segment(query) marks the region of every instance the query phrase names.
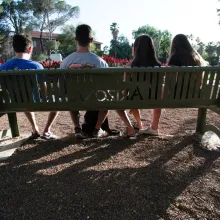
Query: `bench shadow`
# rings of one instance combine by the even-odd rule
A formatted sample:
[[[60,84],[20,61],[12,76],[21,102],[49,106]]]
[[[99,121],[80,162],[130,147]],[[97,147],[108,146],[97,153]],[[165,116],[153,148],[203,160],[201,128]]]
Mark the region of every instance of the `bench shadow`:
[[[189,136],[181,139],[177,142],[173,139],[167,140],[165,146],[159,144],[153,148],[145,142],[149,139],[145,137],[138,139],[141,144],[136,147],[137,142],[135,141],[120,139],[96,140],[90,140],[90,147],[78,148],[73,152],[67,148],[75,142],[71,139],[65,139],[65,141],[57,141],[48,147],[48,142],[41,142],[34,147],[25,149],[20,151],[11,158],[6,165],[0,167],[1,177],[0,182],[1,186],[0,213],[2,213],[3,219],[110,219],[170,219],[167,210],[179,195],[194,181],[206,174],[211,169],[212,165],[218,158],[219,154],[207,154],[196,146],[194,136]],[[187,155],[190,148],[192,154],[204,158],[203,162],[189,166],[185,170],[180,172],[179,168],[168,170],[169,163],[174,162],[183,155]],[[128,157],[133,155],[134,164],[131,166],[124,156],[120,161],[120,154],[123,154],[129,151]],[[65,150],[60,157],[49,157],[51,153]],[[37,163],[35,161],[39,159],[42,159]],[[139,162],[142,165],[134,165]],[[193,159],[189,156],[189,161]],[[118,160],[114,159],[118,156]],[[52,170],[55,172],[48,172]]]

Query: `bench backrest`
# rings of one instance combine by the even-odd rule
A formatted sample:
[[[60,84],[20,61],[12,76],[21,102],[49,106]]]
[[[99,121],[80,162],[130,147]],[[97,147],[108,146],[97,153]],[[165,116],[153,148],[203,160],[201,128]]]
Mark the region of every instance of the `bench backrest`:
[[[76,110],[113,109],[120,109],[139,108],[143,109],[158,108],[186,108],[209,107],[215,107],[219,106],[219,100],[220,96],[219,91],[220,71],[220,67],[157,67],[153,68],[113,68],[91,69],[47,70],[0,71],[0,112],[27,111]],[[45,96],[45,83],[47,88],[47,93]],[[124,80],[124,74],[126,71],[126,80]]]

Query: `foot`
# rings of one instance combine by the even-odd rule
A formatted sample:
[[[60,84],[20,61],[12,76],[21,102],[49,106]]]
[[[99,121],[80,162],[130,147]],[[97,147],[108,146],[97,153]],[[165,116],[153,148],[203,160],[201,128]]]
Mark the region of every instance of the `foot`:
[[[75,137],[78,139],[85,139],[86,137],[85,133],[84,135],[83,133],[81,129],[82,128],[76,127],[75,130]]]
[[[93,133],[93,137],[94,137],[98,138],[107,136],[107,133],[100,128],[101,129],[95,129]]]
[[[53,140],[57,139],[57,136],[51,132],[48,132],[44,133],[41,137],[42,139],[49,140]]]
[[[148,129],[143,129],[139,130],[139,133],[142,134],[150,135],[154,136],[158,136],[159,135],[159,131],[157,128],[156,130],[152,129],[151,125],[150,127],[146,128]]]
[[[40,136],[41,135],[37,132],[32,132],[31,136],[28,138],[31,140],[38,139]]]

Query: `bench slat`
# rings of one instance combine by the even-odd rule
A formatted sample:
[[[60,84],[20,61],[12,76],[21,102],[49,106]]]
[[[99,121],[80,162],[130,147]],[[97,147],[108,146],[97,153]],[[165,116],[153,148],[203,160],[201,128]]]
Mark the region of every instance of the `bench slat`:
[[[5,76],[6,86],[9,93],[9,96],[12,104],[14,104],[16,102],[15,95],[14,90],[13,92],[13,87],[11,79],[9,79],[9,76]]]
[[[46,91],[45,85],[46,87],[45,83],[46,85],[45,79],[45,75],[39,75],[38,78],[39,85],[40,91],[40,95],[43,102],[46,102],[46,92],[45,89]]]
[[[184,73],[180,72],[178,73],[177,74],[177,85],[175,99],[177,100],[181,99],[182,92],[183,88],[183,83]]]
[[[214,84],[213,86],[214,83],[215,73],[216,75],[215,71],[211,71],[208,84],[208,88],[207,86],[208,90],[206,95],[206,99],[211,99],[211,97],[213,94]]]
[[[26,90],[26,84],[24,76],[18,76],[17,78],[19,85],[19,90],[21,97],[22,100],[21,100],[24,104],[28,103],[28,94]]]
[[[24,78],[25,76],[26,85],[28,96],[29,103],[34,103],[33,94],[33,89],[31,83],[31,76],[25,75]]]
[[[1,103],[3,103],[3,98],[5,102],[7,104],[11,103],[10,102],[9,93],[6,87],[6,79],[3,75],[3,77],[0,77],[0,82],[2,91],[1,92]]]
[[[54,102],[60,102],[60,94],[59,89],[57,83],[58,85],[58,76],[52,76],[53,91],[54,97]]]
[[[171,75],[171,73],[167,72],[166,73],[165,80],[164,93],[163,100],[165,100],[169,99],[170,89]]]
[[[66,98],[66,82],[64,78],[65,77],[63,74],[59,76],[59,84],[60,94],[61,102],[66,102],[67,101]]]
[[[18,79],[16,78],[19,76],[11,76],[12,81],[12,85],[14,92],[15,90],[16,102],[21,103],[22,102],[19,89],[18,83]]]
[[[53,101],[52,91],[51,84],[51,76],[50,75],[46,75],[46,79],[47,93],[48,98],[47,102],[52,103]]]
[[[203,72],[200,72],[196,73],[192,73],[195,74],[195,84],[193,92],[193,97],[191,98],[195,99],[199,99],[200,97],[200,95],[202,83]]]
[[[214,83],[213,93],[211,98],[214,99],[218,98],[219,89],[220,75],[220,71],[217,71],[216,74],[215,85]]]
[[[183,86],[181,98],[182,100],[187,99],[187,98],[189,87],[190,73],[188,72],[184,72],[184,75]]]
[[[32,88],[35,100],[35,103],[40,103],[40,99],[39,86],[38,82],[37,75],[35,75],[35,74],[31,76],[31,81],[33,86],[33,90]]]
[[[207,88],[207,83],[209,75],[209,71],[206,71],[204,75],[203,84],[202,85],[200,98],[203,99],[205,99]]]
[[[150,99],[153,100],[157,99],[156,98],[156,92],[158,91],[156,91],[158,80],[158,73],[156,72],[150,72],[151,78],[152,78],[151,87],[151,95]]]
[[[176,80],[177,78],[175,74],[170,73],[170,86],[169,95],[169,99],[175,99],[176,93]]]

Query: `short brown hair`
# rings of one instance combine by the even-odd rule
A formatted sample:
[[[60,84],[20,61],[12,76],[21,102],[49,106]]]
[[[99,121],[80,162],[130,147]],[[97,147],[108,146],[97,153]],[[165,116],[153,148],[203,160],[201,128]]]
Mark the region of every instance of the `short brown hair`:
[[[92,29],[89,25],[83,24],[78,26],[77,25],[75,37],[78,42],[79,46],[86,47],[84,46],[88,46],[92,38]]]
[[[13,38],[13,48],[15,52],[19,53],[23,53],[27,52],[28,48],[33,45],[33,42],[30,35],[21,33],[19,34],[15,34]]]

